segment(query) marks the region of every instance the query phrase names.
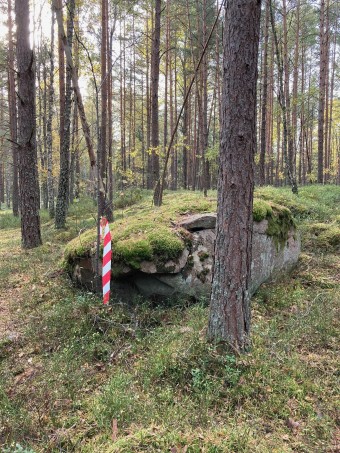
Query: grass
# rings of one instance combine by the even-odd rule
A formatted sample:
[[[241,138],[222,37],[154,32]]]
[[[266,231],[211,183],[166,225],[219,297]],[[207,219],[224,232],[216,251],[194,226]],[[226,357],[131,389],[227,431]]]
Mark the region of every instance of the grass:
[[[115,303],[106,308],[95,295],[74,289],[59,267],[65,244],[81,230],[93,227],[95,208],[89,199],[72,206],[66,231],[56,231],[45,213],[43,219],[43,246],[29,251],[20,250],[20,227],[8,212],[0,212],[0,220],[5,214],[7,226],[0,231],[0,306],[3,311],[0,323],[0,360],[0,450],[6,452],[163,452],[170,451],[183,452],[335,452],[338,448],[339,329],[340,263],[337,244],[340,209],[340,188],[315,186],[301,189],[299,197],[294,199],[286,189],[263,188],[257,192],[269,205],[280,204],[294,210],[303,238],[303,252],[295,272],[275,283],[263,285],[252,300],[252,346],[249,352],[240,357],[225,355],[204,340],[209,310],[205,300],[194,304],[187,300],[174,300],[168,306],[156,305],[141,299],[132,300],[128,306]],[[186,213],[188,208],[209,211],[214,201],[214,193],[207,200],[181,193],[175,208]],[[151,208],[148,196],[138,209],[134,204],[119,212],[119,221],[127,224],[130,217]],[[166,196],[167,214],[171,218],[171,196]]]

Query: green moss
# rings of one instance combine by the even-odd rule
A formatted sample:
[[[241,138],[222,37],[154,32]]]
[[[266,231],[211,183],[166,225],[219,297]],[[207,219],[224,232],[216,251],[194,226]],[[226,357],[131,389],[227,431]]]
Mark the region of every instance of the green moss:
[[[290,229],[295,226],[295,224],[291,211],[286,207],[267,201],[260,199],[254,199],[253,216],[254,221],[259,222],[266,219],[268,221],[268,225],[266,233],[273,238],[277,246],[284,246],[287,240]]]
[[[209,273],[210,272],[209,268],[203,268],[201,272],[197,274],[197,277],[203,282],[201,283],[205,283],[206,279],[206,277]]]
[[[114,260],[119,259],[123,260],[127,264],[131,266],[132,268],[137,269],[140,267],[140,262],[144,260],[150,260],[152,257],[152,248],[149,241],[147,239],[143,239],[136,237],[133,237],[114,243]]]
[[[191,249],[192,245],[192,241],[193,239],[192,233],[187,230],[183,228],[179,228],[177,231],[181,238],[183,240],[186,247],[186,248]]]
[[[92,229],[86,231],[72,240],[67,244],[65,248],[64,255],[67,260],[74,258],[79,257],[89,256],[91,253],[91,249],[95,248],[96,236],[96,229]]]
[[[157,256],[162,258],[163,260],[176,259],[184,249],[184,244],[182,240],[174,234],[174,233],[171,229],[163,227],[164,228],[158,228],[150,232],[148,236],[151,245],[153,250],[153,254]]]
[[[201,262],[204,262],[208,257],[209,259],[209,254],[207,252],[201,251],[197,253],[199,254],[198,255]]]
[[[289,187],[282,188],[266,187],[256,188],[255,195],[258,198],[279,204],[289,208],[295,218],[299,220],[308,219],[312,219],[323,222],[329,220],[330,215],[335,215],[339,214],[340,198],[340,191],[338,186],[332,185],[322,185],[317,184],[301,187],[299,187],[299,195],[294,195]]]
[[[253,217],[254,221],[259,222],[265,219],[272,214],[272,209],[271,205],[267,202],[263,200],[258,199],[254,199],[253,208]]]
[[[189,255],[189,257],[188,257],[186,265],[188,269],[189,269],[193,268],[194,264],[194,259],[193,255]]]
[[[283,247],[287,241],[290,229],[296,226],[293,218],[291,213],[289,209],[275,204],[271,204],[272,212],[268,219],[268,227],[266,233],[273,238],[275,242],[278,247]]]
[[[308,236],[307,240],[311,241],[313,246],[319,249],[330,250],[339,250],[340,246],[340,228],[337,222],[332,223],[317,223],[311,224],[306,232]]]

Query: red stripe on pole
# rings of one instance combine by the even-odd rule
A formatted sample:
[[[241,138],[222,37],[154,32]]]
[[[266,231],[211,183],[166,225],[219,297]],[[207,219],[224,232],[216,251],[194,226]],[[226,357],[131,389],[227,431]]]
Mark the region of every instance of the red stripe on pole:
[[[103,262],[102,260],[102,277],[103,299],[103,303],[108,304],[110,296],[110,290],[111,268],[111,259],[112,255],[111,244],[111,234],[109,229],[109,225],[107,220],[104,216],[101,220],[101,226],[104,231],[102,233],[102,237],[104,237]]]
[[[103,255],[103,266],[104,266],[111,261],[111,251],[107,253],[106,253],[104,257]]]
[[[102,279],[102,283],[103,287],[108,283],[110,282],[110,272],[108,272],[104,275],[103,275]]]

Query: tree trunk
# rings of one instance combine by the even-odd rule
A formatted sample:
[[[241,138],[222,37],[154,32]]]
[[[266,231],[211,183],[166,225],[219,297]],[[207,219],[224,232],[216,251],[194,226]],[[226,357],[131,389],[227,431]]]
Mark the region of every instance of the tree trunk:
[[[288,148],[290,141],[290,130],[288,118],[289,118],[289,105],[288,108],[286,102],[289,97],[287,91],[288,87],[287,82],[287,75],[285,79],[286,83],[286,90],[283,81],[284,71],[287,67],[282,59],[279,42],[278,40],[274,17],[272,0],[269,0],[271,22],[277,62],[278,72],[278,100],[281,108],[283,128],[282,135],[283,142],[282,147],[282,155],[285,165],[285,170],[293,193],[298,194],[298,189],[293,169],[291,165],[293,163],[288,154]],[[287,58],[283,59],[288,63],[287,62]]]
[[[108,51],[107,47],[108,39],[108,0],[101,0],[101,19],[102,23],[101,40],[101,114],[100,137],[100,175],[104,183],[104,190],[100,191],[99,200],[99,214],[104,216],[111,222],[113,218],[112,209],[108,202],[108,170],[107,165],[108,161],[107,156],[107,124],[108,102],[108,91],[109,85],[107,65],[107,57]]]
[[[324,177],[324,125],[325,103],[326,78],[327,54],[327,46],[325,24],[325,0],[321,0],[320,9],[320,62],[319,85],[319,95],[318,118],[318,170],[317,183],[323,183]]]
[[[54,98],[54,27],[55,17],[54,12],[52,7],[51,10],[51,38],[50,61],[50,78],[49,82],[48,105],[48,116],[46,128],[47,134],[47,174],[48,196],[48,206],[49,214],[50,218],[54,218],[55,214],[54,199],[54,189],[53,166],[53,150],[52,127],[53,116]]]
[[[14,216],[19,216],[19,191],[18,168],[18,153],[16,144],[17,142],[17,111],[15,87],[14,55],[13,34],[12,5],[12,0],[8,0],[8,32],[9,36],[8,51],[8,87],[9,109],[9,116],[10,134],[13,162],[13,175],[12,198],[12,207]]]
[[[73,65],[71,48],[69,47],[67,38],[65,34],[63,23],[62,14],[62,10],[58,7],[57,0],[51,0],[56,13],[56,17],[58,25],[58,29],[62,36],[62,41],[68,67],[72,68],[72,77],[73,87],[78,108],[79,114],[86,143],[88,151],[90,163],[91,167],[94,167],[96,163],[96,158],[94,152],[90,133],[90,129],[89,125],[87,121],[84,107],[78,81],[78,76],[76,67]]]
[[[44,171],[42,186],[42,197],[43,207],[46,211],[48,208],[48,195],[47,172],[47,100],[48,96],[47,81],[47,67],[46,58],[44,55],[43,66],[43,78],[44,82],[43,87],[44,85],[43,94],[43,124],[42,128],[43,132],[42,155],[42,164]],[[45,53],[46,48],[45,46],[44,51]]]
[[[328,148],[326,151],[328,157],[329,166],[331,169],[332,163],[335,169],[336,167],[336,154],[332,155],[332,135],[333,115],[334,93],[335,72],[336,68],[336,50],[337,46],[338,28],[337,30],[338,25],[336,25],[336,29],[334,35],[334,44],[332,58],[331,78],[330,83],[330,98],[329,100],[330,104],[329,121],[329,125],[327,133],[328,135]],[[336,183],[336,175],[334,181]],[[332,161],[333,156],[334,160]]]
[[[67,63],[65,99],[64,97],[63,127],[60,154],[60,169],[57,200],[55,218],[55,228],[64,228],[65,226],[69,195],[70,165],[70,132],[71,120],[72,86],[72,66]],[[68,0],[67,42],[67,44],[71,53],[73,34],[73,25],[75,6],[75,0]],[[62,44],[63,37],[62,30],[59,28],[59,39]],[[61,52],[64,53],[63,47],[61,44]]]
[[[110,206],[113,207],[113,113],[113,106],[112,99],[113,91],[112,64],[113,42],[113,35],[115,27],[116,17],[116,9],[115,12],[114,24],[110,31],[110,36],[108,39],[109,42],[108,47],[109,48],[108,55],[108,183],[107,181],[108,187],[108,198]]]
[[[256,96],[257,62],[261,4],[259,0],[229,0],[226,5],[224,40],[224,71],[219,172],[215,256],[208,334],[208,338],[215,342],[223,341],[234,351],[243,351],[249,343],[250,323],[250,301],[249,290],[251,266],[252,233],[253,219],[252,215],[254,178],[254,155],[256,143]]]
[[[146,44],[146,138],[147,160],[147,179],[146,183],[147,189],[152,189],[152,180],[151,169],[152,167],[150,151],[151,143],[151,114],[150,91],[150,68],[149,41],[147,38]],[[149,35],[149,18],[147,14],[146,21],[146,32],[148,38]]]
[[[264,44],[263,67],[263,79],[262,98],[261,131],[260,149],[259,172],[259,184],[264,186],[266,182],[265,173],[265,163],[266,149],[267,127],[267,107],[268,85],[268,51],[269,29],[269,0],[266,0],[266,11],[264,29]]]
[[[37,164],[35,110],[35,82],[33,66],[34,66],[34,56],[30,44],[29,17],[30,17],[29,6],[29,0],[15,0],[16,23],[17,29],[16,33],[17,43],[16,49],[17,59],[18,87],[18,157],[19,179],[22,247],[27,249],[36,247],[42,244],[40,229],[39,202],[39,190]]]
[[[295,43],[294,56],[293,79],[292,102],[291,129],[292,141],[293,149],[292,151],[293,157],[293,162],[294,174],[296,174],[297,147],[297,129],[298,107],[298,88],[299,58],[299,54],[300,44],[299,40],[300,26],[300,0],[297,0],[296,9],[296,20]]]
[[[151,171],[150,169],[152,187],[154,187],[159,179],[159,111],[158,102],[159,80],[160,52],[160,42],[161,20],[161,0],[155,0],[154,21],[154,29],[151,53],[151,146],[152,150],[151,155]]]

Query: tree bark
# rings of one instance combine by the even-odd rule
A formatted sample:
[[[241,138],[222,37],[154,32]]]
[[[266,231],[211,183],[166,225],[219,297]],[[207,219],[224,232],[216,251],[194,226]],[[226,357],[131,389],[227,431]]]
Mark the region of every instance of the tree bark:
[[[30,45],[29,19],[30,15],[29,8],[29,0],[15,0],[16,23],[17,29],[16,33],[17,43],[16,49],[17,59],[18,87],[18,157],[19,179],[22,247],[27,249],[36,247],[42,244],[40,229],[39,202],[39,192],[36,143],[35,99],[34,55]]]
[[[250,325],[250,301],[249,290],[251,266],[252,233],[253,219],[252,215],[254,178],[254,155],[256,143],[256,95],[257,63],[261,0],[229,0],[226,5],[224,40],[224,69],[220,152],[219,165],[218,198],[215,255],[208,333],[208,339],[217,342],[224,342],[234,351],[243,351],[249,343]]]
[[[272,0],[269,0],[271,22],[277,62],[278,72],[278,99],[282,113],[282,123],[283,127],[282,136],[283,141],[282,150],[282,155],[285,165],[285,170],[294,195],[298,193],[298,189],[294,173],[294,169],[291,167],[292,161],[288,153],[288,148],[290,141],[290,130],[288,118],[289,118],[289,107],[286,102],[288,97],[287,92],[287,84],[285,89],[283,79],[285,69],[281,55],[280,47],[277,35],[274,16]],[[287,83],[287,76],[285,80]]]
[[[108,51],[107,47],[108,41],[108,0],[101,0],[101,20],[102,24],[101,39],[101,114],[100,137],[100,175],[104,183],[104,190],[100,191],[99,200],[99,214],[105,216],[110,222],[113,219],[112,208],[109,204],[108,195],[108,167],[107,144],[108,96],[109,83],[108,76],[109,75],[107,63],[107,57]]]
[[[70,168],[70,135],[72,95],[72,64],[71,66],[67,60],[66,77],[66,82],[63,112],[63,130],[61,131],[60,152],[60,168],[55,218],[55,227],[60,229],[65,227],[68,204],[69,192]],[[67,42],[68,47],[72,52],[73,25],[75,6],[75,0],[68,0]],[[61,43],[60,50],[62,54],[64,54],[63,45],[63,31],[59,26],[59,40]]]
[[[259,172],[259,184],[264,186],[266,182],[265,173],[265,163],[266,149],[267,127],[267,108],[268,86],[268,51],[269,29],[269,0],[266,0],[266,9],[264,29],[264,44],[263,67],[263,81],[262,98],[261,131],[260,149]]]
[[[317,183],[323,183],[324,179],[324,125],[325,103],[326,79],[327,53],[327,45],[325,25],[325,0],[321,0],[320,5],[320,62],[319,85],[319,95],[318,118],[318,170]]]
[[[51,0],[56,13],[56,17],[58,25],[58,29],[61,31],[62,39],[63,46],[67,62],[67,65],[71,68],[72,72],[72,77],[73,87],[78,108],[79,114],[86,143],[88,151],[91,167],[94,167],[96,163],[96,159],[91,138],[90,129],[89,125],[87,121],[84,107],[78,81],[78,77],[76,68],[73,63],[72,59],[72,55],[71,48],[69,47],[67,38],[65,34],[63,23],[62,14],[62,10],[58,7],[57,0]]]
[[[155,185],[159,179],[159,113],[158,102],[159,80],[160,52],[160,42],[161,20],[161,0],[155,0],[154,21],[154,29],[151,53],[151,150],[151,167],[150,171],[152,188],[156,186]]]
[[[13,160],[13,175],[12,198],[12,203],[13,215],[17,217],[19,214],[19,191],[18,168],[17,139],[17,109],[15,89],[14,53],[13,36],[12,4],[12,0],[8,0],[8,32],[9,36],[8,51],[8,87],[9,109],[10,136]]]
[[[55,17],[54,12],[52,7],[51,10],[51,37],[50,60],[50,75],[49,79],[48,102],[48,116],[46,128],[47,134],[47,175],[48,197],[48,206],[49,214],[50,218],[54,218],[55,214],[54,199],[54,189],[53,166],[53,150],[52,127],[53,116],[54,98],[54,27]]]

